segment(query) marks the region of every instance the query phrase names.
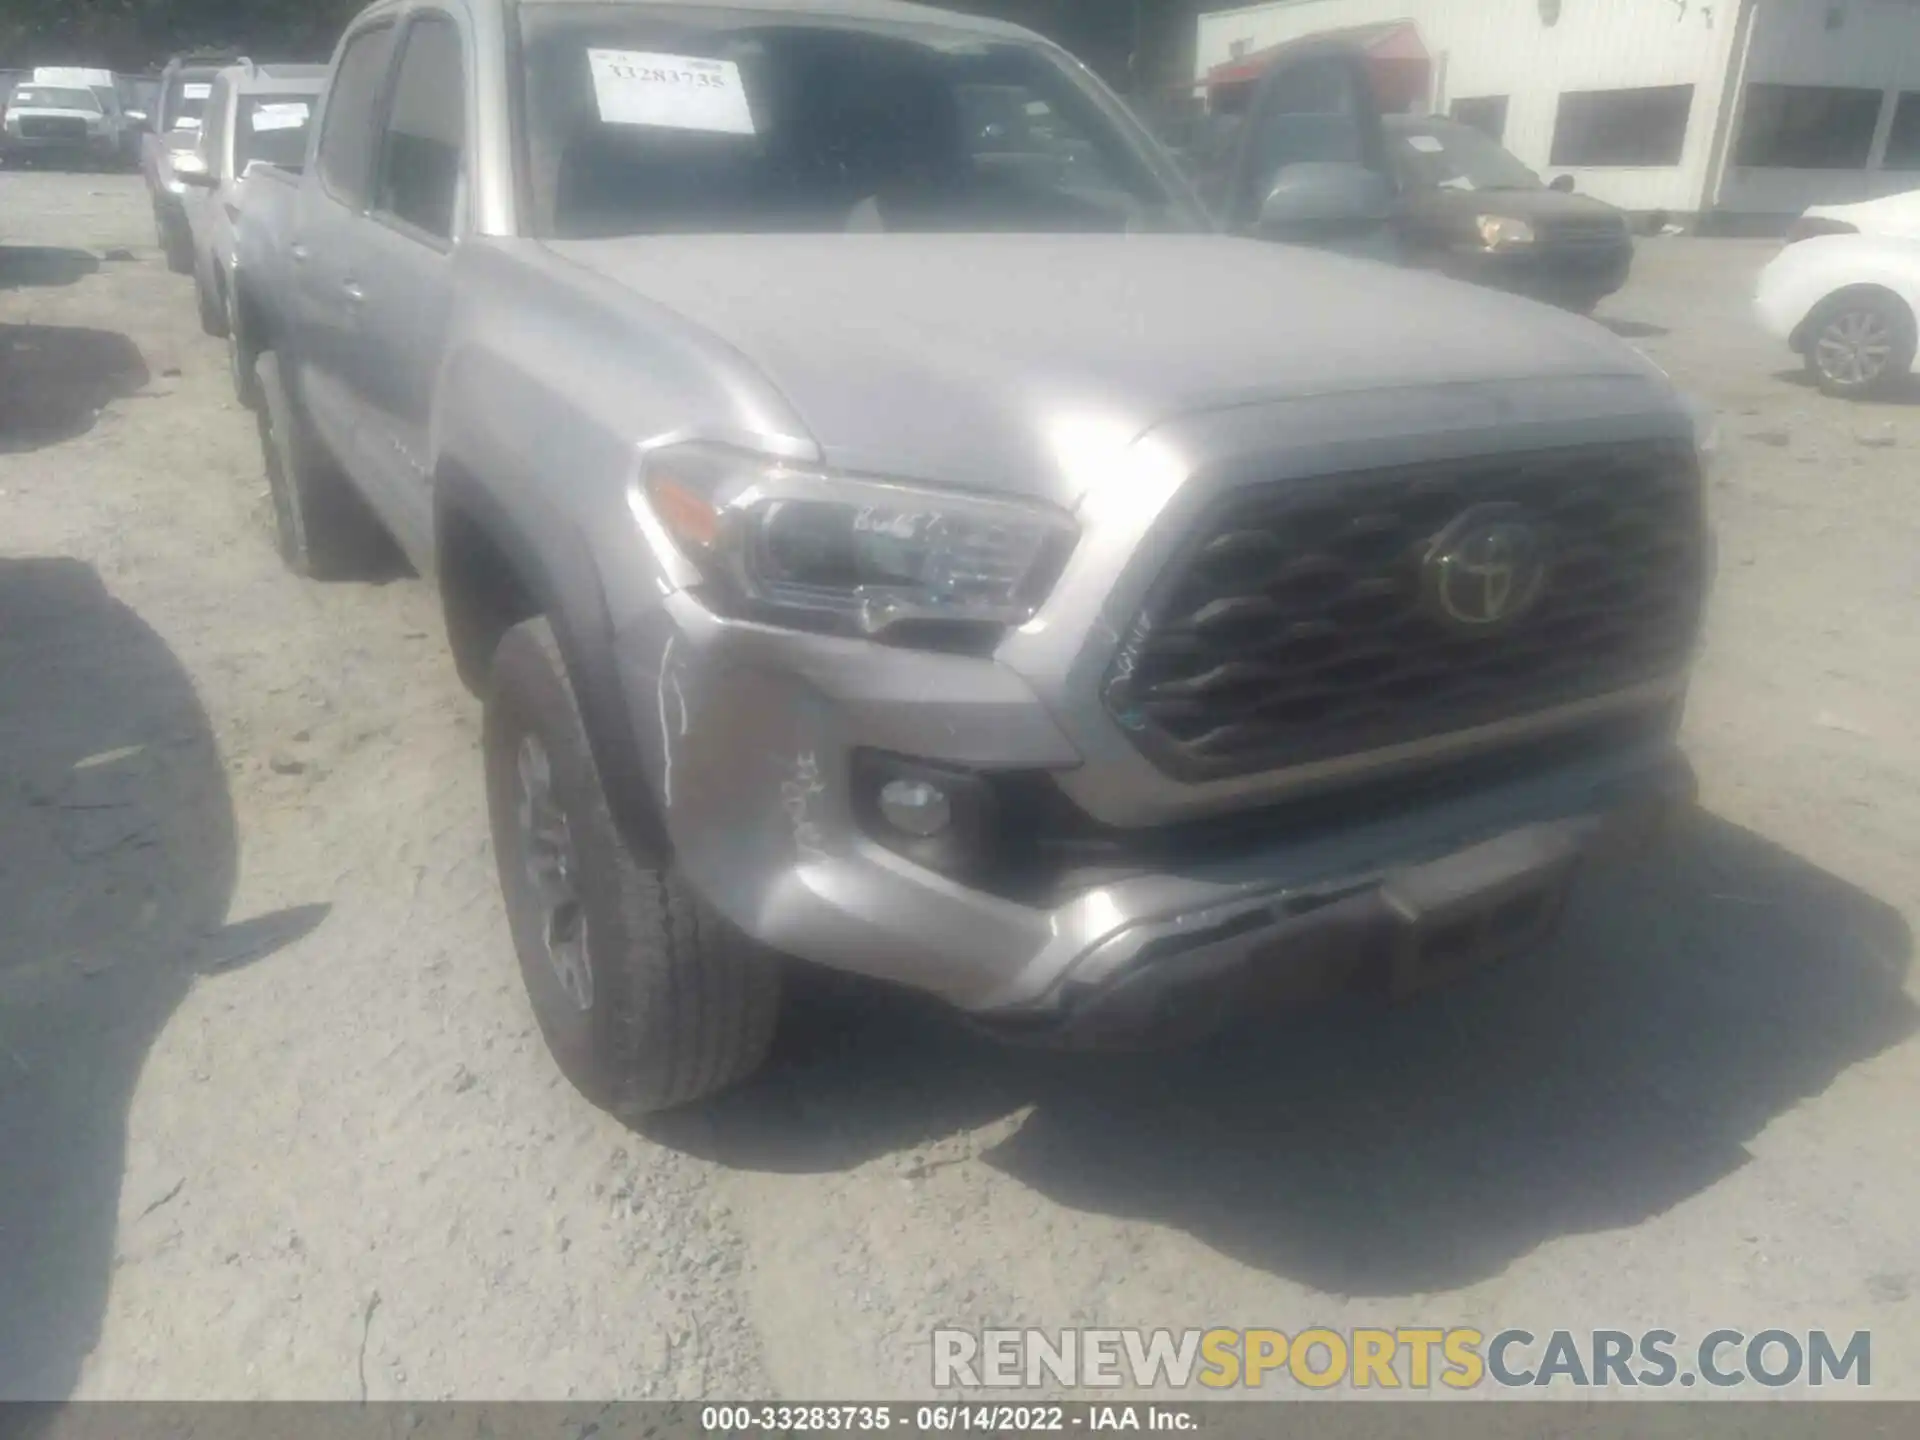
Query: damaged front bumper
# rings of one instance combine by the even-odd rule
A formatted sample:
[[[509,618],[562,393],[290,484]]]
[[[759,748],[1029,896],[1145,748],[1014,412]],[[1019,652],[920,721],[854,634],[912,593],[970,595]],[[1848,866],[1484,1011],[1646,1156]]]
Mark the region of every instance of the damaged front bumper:
[[[1323,794],[1306,820],[1296,807],[1241,807],[1257,819],[1228,842],[1183,847],[1180,828],[1106,829],[1094,863],[1061,863],[1043,885],[993,868],[991,852],[1037,853],[1031,815],[1008,805],[1009,786],[1045,787],[1070,772],[1078,790],[1092,779],[1078,753],[1019,674],[992,659],[907,651],[720,621],[681,593],[620,640],[622,677],[649,773],[662,777],[656,803],[683,874],[733,924],[783,954],[930,992],[1002,1033],[1052,1042],[1108,1042],[1207,1028],[1261,991],[1312,991],[1370,976],[1400,994],[1538,944],[1550,931],[1583,858],[1640,836],[1693,797],[1692,774],[1674,744],[1678,694],[1643,706],[1607,743],[1568,743],[1520,764],[1509,747],[1484,756],[1462,784],[1381,785],[1366,806]],[[884,829],[868,792],[902,772],[954,784],[954,831],[977,855],[925,852]],[[1057,857],[1087,843],[1074,834],[1045,852]]]

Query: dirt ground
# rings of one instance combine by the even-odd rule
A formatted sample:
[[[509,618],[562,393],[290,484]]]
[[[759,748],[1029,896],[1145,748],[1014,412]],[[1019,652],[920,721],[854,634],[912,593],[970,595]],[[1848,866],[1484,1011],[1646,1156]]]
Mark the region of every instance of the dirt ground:
[[[1875,1394],[1920,1396],[1920,1163],[1911,928],[1920,912],[1920,407],[1840,405],[1807,390],[1745,313],[1762,243],[1647,240],[1633,285],[1600,313],[1721,413],[1725,456],[1712,493],[1722,573],[1688,727],[1705,809],[1667,850],[1587,885],[1554,952],[1402,1011],[1338,1010],[1277,1022],[1186,1055],[1140,1060],[1010,1054],[903,1000],[822,990],[760,1083],[704,1113],[629,1131],[586,1105],[560,1080],[532,1026],[495,892],[475,752],[477,709],[455,681],[432,594],[417,581],[315,587],[285,575],[267,544],[254,425],[229,394],[223,347],[198,333],[189,283],[163,271],[138,180],[122,177],[0,174],[0,242],[0,281],[0,1397],[921,1396],[934,1325],[1659,1327],[1872,1329]]]

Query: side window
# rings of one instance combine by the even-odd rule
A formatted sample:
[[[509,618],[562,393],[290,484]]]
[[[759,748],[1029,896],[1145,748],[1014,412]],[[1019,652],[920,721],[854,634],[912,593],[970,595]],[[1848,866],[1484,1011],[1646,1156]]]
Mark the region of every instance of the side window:
[[[1504,95],[1456,99],[1453,103],[1450,111],[1452,118],[1476,129],[1497,142],[1503,142],[1508,113],[1509,97]]]
[[[355,34],[339,59],[326,101],[317,164],[322,183],[339,199],[353,206],[364,202],[368,193],[377,112],[393,43],[392,25],[383,25]]]
[[[450,238],[460,177],[465,129],[465,99],[460,38],[454,23],[444,18],[426,17],[416,20],[407,31],[381,153],[373,207],[435,237]]]

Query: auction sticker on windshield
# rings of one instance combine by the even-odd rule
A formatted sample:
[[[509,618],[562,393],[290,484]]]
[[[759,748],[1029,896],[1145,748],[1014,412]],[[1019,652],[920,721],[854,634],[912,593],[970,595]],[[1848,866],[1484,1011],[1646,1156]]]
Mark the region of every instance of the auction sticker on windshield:
[[[600,117],[603,122],[746,135],[756,132],[738,66],[734,62],[647,52],[589,49],[588,58]]]
[[[183,89],[184,98],[190,100],[205,100],[211,95],[211,83],[186,83]]]
[[[304,102],[279,102],[261,105],[252,116],[252,127],[255,133],[299,128],[305,125],[309,118],[309,106]]]

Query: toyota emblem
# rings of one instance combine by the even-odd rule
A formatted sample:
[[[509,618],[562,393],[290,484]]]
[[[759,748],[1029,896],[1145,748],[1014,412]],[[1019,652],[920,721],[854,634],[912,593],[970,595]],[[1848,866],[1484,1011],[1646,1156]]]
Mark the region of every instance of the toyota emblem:
[[[1488,505],[1471,508],[1446,528],[1432,543],[1424,564],[1425,589],[1431,610],[1456,629],[1483,633],[1504,627],[1521,617],[1537,600],[1548,578],[1549,546],[1542,530],[1516,505]]]

